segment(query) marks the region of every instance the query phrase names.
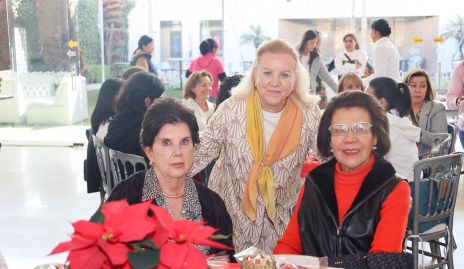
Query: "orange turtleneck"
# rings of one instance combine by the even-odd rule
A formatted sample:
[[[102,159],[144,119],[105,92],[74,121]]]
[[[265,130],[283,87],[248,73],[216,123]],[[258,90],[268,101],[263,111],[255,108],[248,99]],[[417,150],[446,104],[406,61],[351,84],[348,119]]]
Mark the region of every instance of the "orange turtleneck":
[[[373,241],[369,252],[402,252],[402,241],[405,233],[410,203],[410,191],[408,183],[405,181],[398,183],[382,205],[380,213],[380,220],[377,226]],[[339,164],[336,164],[335,179],[334,187],[337,200],[339,219],[340,223],[350,208],[365,178],[375,163],[375,157],[372,155],[367,163],[354,172],[345,172],[341,171]],[[302,250],[297,213],[300,206],[304,191],[305,186],[302,186],[294,212],[284,234],[277,244],[274,250],[274,254],[302,254]]]

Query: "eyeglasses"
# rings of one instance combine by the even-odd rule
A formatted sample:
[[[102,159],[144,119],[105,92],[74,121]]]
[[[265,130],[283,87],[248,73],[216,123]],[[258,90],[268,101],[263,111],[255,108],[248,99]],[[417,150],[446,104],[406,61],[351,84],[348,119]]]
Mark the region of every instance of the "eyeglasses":
[[[343,136],[347,135],[350,129],[351,129],[354,134],[364,134],[369,133],[373,125],[371,123],[367,122],[359,122],[351,125],[345,124],[336,124],[332,125],[327,129],[331,132],[332,136]]]

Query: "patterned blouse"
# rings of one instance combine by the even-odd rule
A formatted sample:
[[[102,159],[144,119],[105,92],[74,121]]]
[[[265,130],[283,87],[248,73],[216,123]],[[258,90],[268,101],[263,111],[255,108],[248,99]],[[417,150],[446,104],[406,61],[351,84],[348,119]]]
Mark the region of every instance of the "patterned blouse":
[[[181,214],[184,219],[195,221],[203,221],[201,207],[197,191],[194,183],[191,178],[186,178],[185,183],[185,192],[183,208]],[[142,195],[142,199],[143,201],[155,199],[157,205],[162,208],[169,212],[171,216],[173,215],[165,200],[163,195],[162,195],[158,180],[152,168],[151,168],[145,173],[145,178]],[[197,245],[195,245],[203,254],[208,255],[209,253],[209,247]]]
[[[254,223],[246,216],[242,208],[241,203],[248,174],[253,162],[250,150],[246,137],[246,101],[231,97],[221,105],[211,118],[205,130],[200,133],[201,142],[194,155],[194,164],[192,174],[197,173],[213,160],[217,158],[209,179],[209,188],[219,194],[224,201],[233,223],[233,239],[236,253],[249,247],[254,246],[271,254],[278,239],[282,236],[290,217],[290,208],[296,202],[298,193],[303,182],[299,176],[303,164],[308,153],[317,154],[316,139],[321,113],[315,102],[302,108],[304,117],[302,135],[300,139],[300,145],[295,152],[273,164],[271,168],[273,173],[274,179],[276,206],[276,216],[274,222],[268,219],[262,197],[258,192],[257,201],[257,219]]]

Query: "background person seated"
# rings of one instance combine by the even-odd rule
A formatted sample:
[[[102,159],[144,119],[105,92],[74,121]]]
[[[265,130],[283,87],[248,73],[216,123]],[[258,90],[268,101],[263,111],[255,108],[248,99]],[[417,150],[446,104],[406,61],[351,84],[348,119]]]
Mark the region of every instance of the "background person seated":
[[[187,176],[192,166],[194,148],[200,142],[197,123],[195,117],[191,111],[173,99],[159,99],[149,108],[144,118],[140,135],[141,144],[150,162],[150,169],[134,174],[116,186],[107,201],[127,199],[130,204],[137,203],[153,199],[153,203],[167,210],[174,219],[185,219],[195,221],[204,221],[209,225],[218,229],[217,233],[223,235],[231,235],[227,238],[217,241],[232,247],[232,222],[222,199],[215,193],[204,186],[195,182]],[[197,247],[206,255],[219,252],[202,246]]]
[[[370,81],[368,86],[366,92],[375,97],[380,103],[386,112],[389,124],[389,131],[390,141],[393,141],[390,151],[386,154],[385,159],[391,163],[398,174],[402,177],[412,181],[414,177],[413,169],[415,161],[418,161],[418,151],[417,142],[419,142],[421,130],[417,125],[413,112],[411,101],[411,96],[408,87],[405,83],[398,83],[393,79],[385,77],[379,77]]]
[[[328,105],[322,117],[317,138],[317,146],[322,157],[331,158],[328,162],[322,164],[311,172],[300,193],[294,213],[286,230],[274,249],[274,254],[300,254],[321,257],[333,257],[351,254],[364,254],[368,252],[401,252],[403,239],[405,234],[410,202],[410,190],[407,182],[395,176],[395,171],[392,165],[383,159],[390,146],[387,117],[380,106],[372,97],[361,91],[348,91],[334,98]]]
[[[111,149],[126,153],[144,156],[142,149],[139,142],[139,137],[144,114],[148,106],[157,98],[161,96],[165,89],[161,81],[154,75],[144,72],[139,72],[132,75],[123,85],[118,96],[116,106],[117,112],[110,120],[107,134],[104,140],[104,144]]]
[[[115,113],[114,106],[115,97],[116,97],[123,83],[123,81],[119,79],[108,79],[101,86],[94,110],[91,116],[91,128],[87,130],[87,137],[88,141],[87,152],[87,158],[84,162],[84,175],[87,185],[87,192],[90,193],[99,191],[102,181],[100,171],[98,166],[96,153],[92,137],[94,135],[103,140],[107,133],[109,122],[109,118]]]
[[[418,142],[419,158],[423,158],[430,157],[432,148],[434,144],[434,134],[441,133],[447,133],[447,119],[444,105],[434,101],[434,96],[429,77],[426,71],[422,69],[416,69],[409,72],[405,77],[404,81],[408,86],[410,91],[413,111],[416,120],[420,128],[422,129],[419,144]]]

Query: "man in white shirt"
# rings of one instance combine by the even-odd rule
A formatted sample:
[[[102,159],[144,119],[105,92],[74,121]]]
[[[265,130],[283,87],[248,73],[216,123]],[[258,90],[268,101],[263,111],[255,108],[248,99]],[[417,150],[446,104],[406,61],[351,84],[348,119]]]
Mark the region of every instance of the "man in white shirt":
[[[374,43],[372,54],[372,64],[374,71],[374,73],[367,77],[363,79],[363,84],[368,85],[369,81],[377,77],[388,77],[400,82],[399,65],[399,53],[397,48],[392,42],[389,37],[391,33],[391,29],[388,23],[385,19],[378,19],[371,24],[371,38]]]

